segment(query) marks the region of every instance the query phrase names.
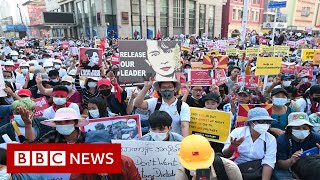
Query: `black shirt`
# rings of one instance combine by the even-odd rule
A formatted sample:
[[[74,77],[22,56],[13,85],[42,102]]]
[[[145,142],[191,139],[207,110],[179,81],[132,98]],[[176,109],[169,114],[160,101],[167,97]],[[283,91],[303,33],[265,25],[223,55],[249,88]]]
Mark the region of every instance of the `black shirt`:
[[[193,96],[189,95],[188,96],[186,102],[190,107],[196,107],[201,108],[205,107],[205,104],[204,97],[202,97],[198,100],[197,100],[191,97]]]

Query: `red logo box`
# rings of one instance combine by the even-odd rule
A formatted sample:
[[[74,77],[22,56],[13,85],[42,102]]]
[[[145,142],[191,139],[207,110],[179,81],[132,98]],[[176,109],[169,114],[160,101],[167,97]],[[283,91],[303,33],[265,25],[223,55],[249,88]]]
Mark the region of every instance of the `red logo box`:
[[[121,173],[121,144],[7,144],[7,171],[10,173],[87,173],[85,174],[101,173],[116,174]]]

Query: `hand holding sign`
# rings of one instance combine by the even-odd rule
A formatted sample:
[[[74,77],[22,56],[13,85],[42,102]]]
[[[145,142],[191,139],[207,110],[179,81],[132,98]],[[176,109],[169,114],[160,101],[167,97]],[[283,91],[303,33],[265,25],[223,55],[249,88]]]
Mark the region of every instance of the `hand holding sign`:
[[[153,83],[152,79],[150,76],[149,81],[145,81],[144,83],[144,87],[148,88],[148,89],[152,87]]]

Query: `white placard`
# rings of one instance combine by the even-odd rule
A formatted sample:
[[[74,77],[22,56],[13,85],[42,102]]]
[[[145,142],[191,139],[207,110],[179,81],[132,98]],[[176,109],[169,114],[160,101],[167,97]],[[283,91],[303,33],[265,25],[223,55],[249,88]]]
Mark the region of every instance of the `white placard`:
[[[112,140],[112,144],[120,143],[122,149],[121,153],[132,158],[136,165],[143,180],[147,179],[150,180],[153,175],[155,180],[175,180],[175,175],[179,167],[181,166],[178,159],[178,152],[180,148],[180,142],[155,141],[145,141],[123,140]]]
[[[0,70],[0,97],[6,97],[7,95],[7,94],[4,90],[6,86],[5,85],[3,74],[3,71],[1,67]]]

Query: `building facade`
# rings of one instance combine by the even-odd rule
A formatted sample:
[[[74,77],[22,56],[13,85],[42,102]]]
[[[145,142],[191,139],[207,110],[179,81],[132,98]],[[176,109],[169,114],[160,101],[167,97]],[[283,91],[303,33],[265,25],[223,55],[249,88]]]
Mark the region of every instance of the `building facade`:
[[[242,20],[244,5],[244,0],[228,0],[226,4],[226,5],[223,6],[223,10],[222,31],[222,36],[225,37],[236,36],[240,35],[241,28],[242,24]],[[246,27],[248,32],[253,31],[260,32],[263,18],[264,2],[264,0],[248,0],[248,10],[247,23]]]
[[[57,36],[70,36],[86,38],[91,38],[95,36],[102,37],[107,36],[112,37],[133,38],[137,37],[146,38],[154,38],[158,32],[165,37],[183,34],[193,34],[202,35],[205,33],[212,37],[217,37],[221,36],[222,13],[222,7],[228,1],[224,0],[57,0],[58,8],[50,10],[56,12],[73,12],[75,16],[77,27],[69,29],[70,28],[57,29],[53,32]]]

